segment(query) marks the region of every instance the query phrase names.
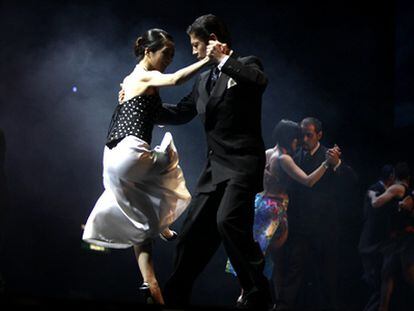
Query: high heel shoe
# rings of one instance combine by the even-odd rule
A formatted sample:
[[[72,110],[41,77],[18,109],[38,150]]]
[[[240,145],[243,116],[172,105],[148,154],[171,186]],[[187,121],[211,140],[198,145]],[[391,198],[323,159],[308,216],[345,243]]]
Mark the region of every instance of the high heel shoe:
[[[142,296],[143,297],[146,304],[155,304],[155,301],[152,295],[151,294],[150,287],[149,283],[145,282],[139,287],[139,290]]]
[[[159,235],[161,239],[167,242],[169,242],[175,240],[178,236],[177,232],[173,230],[170,230],[172,234],[172,236],[170,237],[165,236],[162,232]]]

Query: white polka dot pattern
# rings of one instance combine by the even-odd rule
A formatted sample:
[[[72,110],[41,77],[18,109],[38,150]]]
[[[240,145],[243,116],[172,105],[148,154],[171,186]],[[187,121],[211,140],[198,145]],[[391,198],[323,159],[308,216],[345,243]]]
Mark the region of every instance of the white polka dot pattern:
[[[118,105],[112,117],[111,123],[107,138],[107,146],[112,147],[123,138],[129,135],[135,136],[145,141],[149,144],[151,143],[152,133],[154,122],[156,115],[161,107],[161,98],[157,95],[138,95],[120,105]]]

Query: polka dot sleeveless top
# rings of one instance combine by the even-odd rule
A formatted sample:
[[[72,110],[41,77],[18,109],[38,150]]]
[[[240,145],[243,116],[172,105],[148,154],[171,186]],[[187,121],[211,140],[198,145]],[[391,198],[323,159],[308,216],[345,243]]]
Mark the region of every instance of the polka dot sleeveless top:
[[[151,143],[153,126],[158,112],[161,107],[161,100],[158,94],[156,95],[139,95],[117,106],[113,114],[110,126],[108,132],[106,145],[110,148],[113,148],[121,140],[125,137],[131,135],[135,136],[143,140],[149,144]]]

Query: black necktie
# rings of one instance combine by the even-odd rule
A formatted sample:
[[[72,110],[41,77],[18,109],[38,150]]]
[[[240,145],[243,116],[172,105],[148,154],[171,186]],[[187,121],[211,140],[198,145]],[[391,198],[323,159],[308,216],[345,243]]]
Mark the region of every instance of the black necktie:
[[[304,162],[309,162],[311,160],[312,156],[311,156],[310,152],[306,151],[304,153],[303,160],[304,158]]]
[[[211,93],[219,77],[220,71],[218,68],[219,67],[214,67],[212,70],[210,77],[209,89],[209,93]]]

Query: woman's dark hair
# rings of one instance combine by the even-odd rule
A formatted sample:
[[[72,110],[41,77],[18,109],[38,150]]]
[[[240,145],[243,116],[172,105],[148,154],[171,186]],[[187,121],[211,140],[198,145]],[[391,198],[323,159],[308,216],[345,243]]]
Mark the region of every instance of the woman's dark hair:
[[[209,39],[209,37],[213,32],[217,37],[220,42],[225,43],[231,48],[231,37],[226,25],[221,19],[216,16],[211,14],[207,14],[199,17],[187,28],[187,33],[188,35],[192,34],[207,43]]]
[[[410,175],[410,169],[407,163],[405,162],[400,162],[395,165],[395,177],[399,180],[405,180],[409,179]]]
[[[301,130],[299,124],[293,121],[283,119],[276,125],[273,131],[273,135],[272,135],[275,142],[281,147],[285,148],[290,151],[291,147],[291,144],[294,139],[298,139],[299,140],[301,136]]]
[[[382,167],[381,172],[380,178],[382,181],[386,181],[395,176],[394,167],[392,165],[388,164],[387,164]]]
[[[145,54],[145,49],[148,48],[151,52],[155,52],[163,48],[166,42],[169,41],[173,42],[172,36],[167,32],[161,29],[154,28],[147,31],[141,36],[137,38],[134,47],[134,51],[135,55],[138,59],[138,61],[142,60]]]

